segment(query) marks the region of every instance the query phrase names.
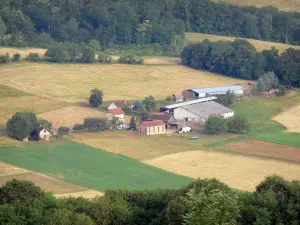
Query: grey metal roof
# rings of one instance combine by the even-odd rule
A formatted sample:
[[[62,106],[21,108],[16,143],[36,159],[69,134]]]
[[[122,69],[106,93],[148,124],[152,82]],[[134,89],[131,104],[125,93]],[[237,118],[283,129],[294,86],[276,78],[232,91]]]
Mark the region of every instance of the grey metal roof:
[[[226,94],[227,91],[233,91],[244,90],[244,88],[242,86],[238,85],[234,85],[232,86],[225,86],[209,88],[198,88],[188,89],[190,90],[197,93],[204,93],[212,95],[217,94]]]
[[[175,104],[170,105],[162,107],[160,108],[164,109],[169,110],[167,109],[172,109],[184,106],[189,105],[205,102],[210,101],[217,99],[217,97],[209,97],[207,98],[203,98],[189,101]]]
[[[183,106],[182,108],[196,115],[205,119],[212,115],[220,115],[224,113],[232,112],[233,110],[230,109],[214,101],[210,101],[208,102],[204,102],[200,104],[191,105]]]

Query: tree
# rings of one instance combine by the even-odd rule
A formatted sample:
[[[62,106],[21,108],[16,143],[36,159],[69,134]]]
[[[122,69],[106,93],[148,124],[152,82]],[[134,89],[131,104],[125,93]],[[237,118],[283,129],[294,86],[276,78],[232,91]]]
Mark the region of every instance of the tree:
[[[90,95],[89,104],[93,106],[93,107],[97,107],[102,104],[103,100],[103,92],[96,88],[92,90],[91,91],[92,94]]]
[[[146,119],[148,115],[148,112],[143,104],[143,103],[138,101],[137,103],[136,101],[134,108],[136,109],[136,113],[139,118],[140,121],[142,121]]]
[[[264,74],[257,80],[257,81],[253,86],[251,91],[253,95],[259,95],[260,92],[266,92],[274,88],[278,88],[279,84],[278,78],[277,77],[274,72],[269,72]]]
[[[236,99],[236,95],[232,92],[229,91],[225,94],[227,95],[223,95],[219,96],[218,97],[215,101],[224,106],[228,106],[234,103]]]
[[[154,97],[152,96],[147,96],[149,97],[145,97],[144,101],[143,99],[143,104],[148,112],[154,111],[156,108],[156,101]]]
[[[39,124],[43,127],[50,129],[52,128],[52,123],[47,120],[43,119],[40,119],[39,122]]]
[[[108,124],[108,123],[107,119],[103,118],[99,118],[93,117],[95,118],[86,118],[84,121],[84,127],[91,131],[103,131],[109,127]]]
[[[95,53],[93,49],[89,47],[84,47],[82,51],[82,59],[81,57],[82,62],[87,63],[91,63],[95,61]]]
[[[0,37],[4,36],[7,30],[7,29],[4,22],[3,21],[1,17],[0,18]]]
[[[65,135],[68,135],[70,132],[70,128],[66,127],[59,127],[58,132],[58,136],[61,137]]]
[[[14,62],[16,62],[20,60],[21,59],[21,55],[18,53],[17,53],[13,55],[12,60]]]
[[[99,41],[98,41],[94,39],[93,39],[89,42],[88,46],[95,51],[101,51],[101,49]]]
[[[121,120],[117,117],[113,116],[112,121],[111,119],[110,124],[112,129],[116,129],[123,125],[122,121],[119,121]]]
[[[217,134],[225,131],[226,129],[225,119],[221,116],[210,116],[207,120],[205,124],[205,132],[211,134]]]
[[[229,119],[228,118],[227,125],[228,131],[234,133],[247,133],[247,132],[249,129],[249,124],[247,118],[242,116],[235,116]]]
[[[80,131],[80,130],[84,130],[84,124],[75,124],[73,128],[73,130]]]
[[[133,131],[137,130],[137,127],[135,118],[132,116],[130,121],[129,128],[127,129],[131,130],[135,130]]]
[[[37,62],[41,61],[41,57],[40,57],[39,53],[29,53],[29,55],[27,55],[25,59],[29,61],[36,62]]]
[[[46,52],[45,55],[47,57],[49,57],[51,61],[60,63],[61,62],[67,62],[71,60],[71,57],[66,47],[61,43],[60,43],[49,47]]]

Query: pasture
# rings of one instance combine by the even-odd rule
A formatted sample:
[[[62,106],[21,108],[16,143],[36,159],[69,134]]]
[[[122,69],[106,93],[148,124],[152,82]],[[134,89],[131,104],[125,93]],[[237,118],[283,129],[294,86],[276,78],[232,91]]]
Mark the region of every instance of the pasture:
[[[246,80],[240,80],[215,74],[208,72],[196,70],[180,65],[135,65],[113,64],[109,65],[99,64],[64,64],[30,63],[23,63],[19,64],[1,66],[0,83],[33,94],[59,100],[71,102],[82,101],[87,101],[90,94],[90,90],[94,88],[98,88],[104,91],[104,101],[125,99],[129,100],[142,99],[146,96],[151,95],[158,99],[164,99],[176,92],[193,87],[210,87],[223,85],[246,84]]]
[[[273,117],[273,120],[278,122],[284,125],[287,129],[287,131],[292,132],[300,132],[300,104],[287,110]]]
[[[103,117],[104,114],[102,112],[89,108],[77,106],[70,106],[56,110],[43,113],[38,115],[39,118],[45,119],[51,122],[53,128],[57,129],[61,126],[68,127],[71,129],[76,124],[83,123],[84,119],[88,117]]]
[[[224,36],[216,35],[199,33],[189,32],[187,33],[186,34],[186,38],[189,44],[190,43],[198,43],[203,41],[206,39],[216,42],[217,41],[232,41],[235,39],[243,39],[243,38]],[[247,40],[252,44],[253,44],[258,51],[268,50],[272,48],[274,46],[281,53],[287,49],[288,48],[293,48],[300,49],[300,46],[289,45],[281,43],[263,41],[259,40],[249,39],[245,39]]]
[[[190,182],[192,179],[161,170],[157,168],[149,166],[135,160],[122,156],[114,154],[82,144],[66,141],[51,143],[29,143],[20,147],[13,146],[0,148],[0,157],[2,161],[27,169],[38,172],[57,179],[77,185],[82,185],[89,188],[100,191],[104,191],[108,189],[115,189],[119,188],[136,189],[167,188],[177,188]]]
[[[254,191],[255,188],[266,176],[276,174],[281,176],[288,180],[300,180],[300,165],[292,163],[282,162],[266,159],[262,159],[251,157],[232,154],[228,154],[214,151],[205,151],[192,151],[172,154],[144,161],[144,163],[175,173],[194,178],[216,178],[233,188],[248,191]]]

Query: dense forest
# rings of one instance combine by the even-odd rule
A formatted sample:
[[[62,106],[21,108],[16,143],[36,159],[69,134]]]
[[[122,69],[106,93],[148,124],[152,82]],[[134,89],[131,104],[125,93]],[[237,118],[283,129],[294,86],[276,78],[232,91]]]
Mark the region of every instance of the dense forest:
[[[82,198],[67,198],[57,199],[50,193],[46,193],[30,182],[13,180],[0,187],[0,224],[21,225],[39,224],[50,225],[126,225],[196,225],[201,224],[210,225],[237,224],[241,225],[270,224],[299,224],[300,218],[300,181],[289,182],[278,176],[272,176],[267,178],[259,184],[254,192],[240,192],[234,191],[224,184],[215,179],[197,180],[177,190],[168,190],[164,189],[131,191],[127,190],[108,190],[103,197],[98,197],[90,200]]]
[[[193,68],[198,69],[205,70],[238,78],[256,80],[263,74],[270,71],[273,71],[281,82],[286,85],[300,86],[300,50],[290,48],[286,50],[281,54],[274,47],[269,50],[263,50],[262,52],[258,52],[253,45],[246,40],[237,39],[232,42],[230,41],[224,41],[212,42],[205,40],[201,43],[189,45],[182,50],[181,57],[182,63]]]
[[[236,6],[225,3],[218,3],[208,0],[155,0],[151,1],[139,0],[39,0],[0,0],[0,44],[19,47],[34,46],[48,47],[53,41],[62,42],[87,43],[93,39],[99,41],[102,47],[108,48],[116,44],[121,45],[158,43],[162,45],[169,45],[175,36],[184,36],[184,31],[190,31],[223,35],[243,37],[294,44],[300,44],[300,13],[292,12],[282,12],[272,7],[260,8]]]

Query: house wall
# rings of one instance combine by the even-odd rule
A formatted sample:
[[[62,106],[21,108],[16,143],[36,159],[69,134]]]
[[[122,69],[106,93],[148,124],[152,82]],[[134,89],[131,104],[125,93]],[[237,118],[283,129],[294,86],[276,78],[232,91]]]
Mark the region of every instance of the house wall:
[[[233,94],[238,95],[243,95],[244,94],[244,90],[237,90],[233,92],[235,93]]]
[[[145,135],[149,135],[164,134],[166,131],[166,129],[164,125],[158,125],[160,126],[147,127],[143,127],[143,126],[139,128],[139,132],[145,134]]]
[[[112,103],[108,106],[108,110],[109,110],[113,109],[118,108],[114,103]]]
[[[182,120],[187,121],[205,122],[205,119],[198,116],[188,111],[183,108],[179,108],[181,107],[174,109],[174,117],[175,119],[180,121]]]
[[[225,119],[228,118],[233,117],[234,116],[234,112],[232,110],[231,112],[223,113],[222,115]]]
[[[125,115],[123,114],[121,115],[115,115],[115,118],[116,116],[119,120],[119,121],[123,123],[123,124],[117,127],[121,128],[124,128],[125,126],[125,121],[124,119]],[[105,118],[109,121],[111,121],[113,119],[114,115],[112,113],[108,112],[106,113],[105,114]]]
[[[45,129],[44,129],[40,131],[39,136],[40,140],[46,140],[46,141],[50,140],[51,134],[50,132]]]

